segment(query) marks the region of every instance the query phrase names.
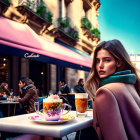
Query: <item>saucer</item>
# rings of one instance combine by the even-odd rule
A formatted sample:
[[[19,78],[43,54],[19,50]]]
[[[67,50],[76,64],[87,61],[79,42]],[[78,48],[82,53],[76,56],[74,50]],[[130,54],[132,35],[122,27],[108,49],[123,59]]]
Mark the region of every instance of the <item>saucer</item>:
[[[28,117],[28,119],[36,123],[50,124],[60,124],[70,121],[74,120],[76,118],[73,116],[65,116],[61,117],[58,121],[46,121],[44,118],[44,117],[37,115],[33,116]]]

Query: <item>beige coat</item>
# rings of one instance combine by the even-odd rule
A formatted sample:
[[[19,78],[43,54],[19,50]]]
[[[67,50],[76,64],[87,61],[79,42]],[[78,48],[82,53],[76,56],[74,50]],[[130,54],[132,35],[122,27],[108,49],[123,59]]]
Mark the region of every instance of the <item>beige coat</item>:
[[[100,140],[140,140],[140,98],[133,85],[129,84],[119,83],[112,83],[104,86],[98,89],[96,93],[95,100],[93,104],[94,120],[94,127],[97,133]]]

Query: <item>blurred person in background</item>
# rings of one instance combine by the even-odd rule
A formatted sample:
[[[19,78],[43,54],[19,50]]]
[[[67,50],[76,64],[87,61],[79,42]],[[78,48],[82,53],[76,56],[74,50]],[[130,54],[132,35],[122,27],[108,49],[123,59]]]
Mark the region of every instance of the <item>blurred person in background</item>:
[[[10,95],[10,91],[8,89],[8,84],[3,82],[2,84],[1,82],[0,89],[0,96],[9,96]]]
[[[74,91],[77,93],[85,93],[84,86],[84,81],[81,77],[81,79],[79,79],[78,83],[79,84],[74,87]]]
[[[59,80],[60,91],[63,95],[63,93],[66,94],[70,93],[70,89],[66,83],[66,81],[64,80]]]

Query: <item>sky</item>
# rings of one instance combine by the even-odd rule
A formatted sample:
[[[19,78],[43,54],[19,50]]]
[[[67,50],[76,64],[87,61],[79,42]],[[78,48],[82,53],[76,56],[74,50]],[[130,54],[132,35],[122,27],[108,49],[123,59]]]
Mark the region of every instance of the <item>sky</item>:
[[[101,34],[101,41],[108,40],[116,39],[120,40],[126,49],[129,54],[132,54],[132,49],[135,55],[136,54],[140,54],[140,0],[100,0],[101,6],[98,11],[99,11],[98,22],[98,29],[100,30]]]

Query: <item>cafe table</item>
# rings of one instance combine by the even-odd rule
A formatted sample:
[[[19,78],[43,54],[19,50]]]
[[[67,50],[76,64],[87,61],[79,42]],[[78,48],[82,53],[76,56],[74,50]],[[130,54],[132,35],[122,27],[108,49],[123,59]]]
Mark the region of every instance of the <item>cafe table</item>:
[[[10,116],[10,105],[12,105],[13,103],[14,107],[13,115],[15,115],[16,105],[20,103],[19,102],[9,101],[5,100],[1,100],[0,103],[0,104],[4,105],[4,104],[8,105],[8,116]]]
[[[76,111],[71,111],[67,114],[76,118],[73,119],[73,120],[65,122],[66,123],[56,124],[49,124],[43,123],[45,124],[35,122],[30,120],[29,117],[37,115],[36,113],[26,114],[22,115],[14,116],[3,118],[0,119],[0,131],[7,132],[23,133],[28,134],[32,134],[44,136],[50,136],[56,138],[62,138],[62,137],[67,135],[73,132],[75,132],[91,126],[93,125],[93,115],[92,111],[88,111],[88,113],[87,117],[76,117]]]

